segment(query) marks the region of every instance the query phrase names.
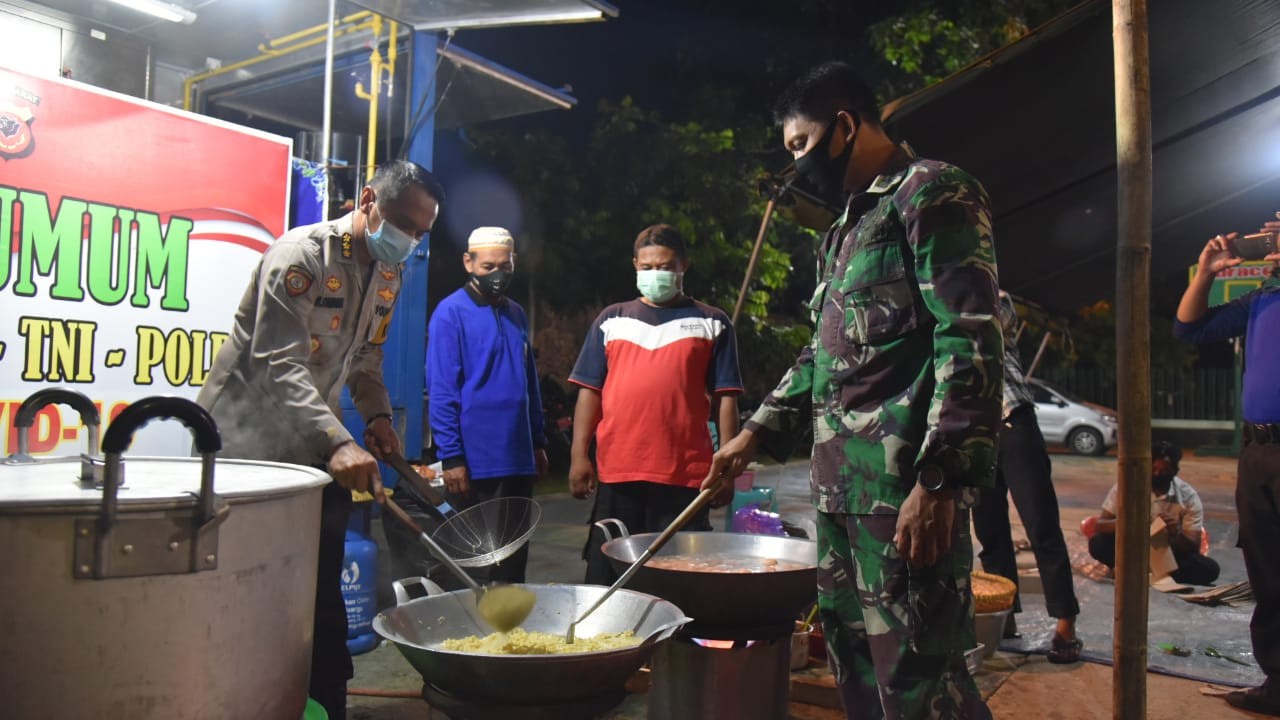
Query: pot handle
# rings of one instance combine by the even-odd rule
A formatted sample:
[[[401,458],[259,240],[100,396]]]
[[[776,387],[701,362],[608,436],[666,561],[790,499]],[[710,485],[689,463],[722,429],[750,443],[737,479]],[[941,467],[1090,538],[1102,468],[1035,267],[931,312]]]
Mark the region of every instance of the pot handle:
[[[47,388],[35,392],[22,403],[14,417],[13,425],[17,430],[17,450],[15,457],[26,459],[29,455],[29,431],[34,426],[36,414],[45,407],[52,404],[63,404],[69,406],[78,413],[88,432],[89,455],[95,454],[98,450],[101,417],[99,411],[88,397],[76,391],[63,388]]]
[[[152,396],[136,401],[125,408],[112,423],[104,437],[102,447],[104,454],[122,454],[131,444],[136,431],[154,419],[176,419],[186,425],[193,435],[196,449],[203,455],[211,455],[221,450],[221,440],[216,424],[209,412],[194,402],[174,396]]]
[[[213,488],[214,456],[221,448],[220,436],[211,414],[201,406],[187,399],[171,396],[152,396],[136,401],[125,408],[110,425],[103,439],[102,446],[105,457],[103,519],[108,528],[113,522],[116,510],[118,489],[120,484],[122,454],[131,444],[135,432],[154,419],[178,419],[193,433],[195,447],[202,457],[201,487],[198,506],[198,525],[202,527],[215,517],[215,497]]]
[[[625,524],[620,519],[614,518],[607,518],[594,522],[594,526],[600,529],[606,538],[606,542],[621,538],[625,538],[629,536],[629,531]],[[613,534],[616,529],[617,535]]]
[[[418,576],[393,581],[392,585],[397,605],[403,605],[413,600],[409,593],[408,586],[418,585],[424,592],[424,596],[436,595],[446,593],[440,586],[425,577]]]
[[[196,449],[201,455],[201,486],[186,553],[185,573],[217,569],[217,528],[228,516],[230,507],[219,501],[214,492],[214,475],[215,455],[221,448],[221,440],[215,423],[209,412],[192,401],[172,396],[153,396],[136,401],[125,408],[110,425],[101,442],[105,460],[102,507],[97,521],[79,521],[77,533],[82,537],[92,534],[92,562],[77,554],[74,576],[101,579],[108,577],[168,573],[154,568],[125,567],[125,562],[117,561],[118,568],[112,569],[113,543],[120,544],[112,538],[117,525],[118,493],[123,477],[122,456],[133,440],[136,431],[154,419],[178,419],[192,432]],[[168,548],[176,552],[183,544],[173,540]],[[133,547],[125,545],[124,554],[129,554]]]
[[[663,624],[651,630],[642,641],[640,645],[646,645],[666,640],[684,625],[693,621],[690,617],[685,616]]]

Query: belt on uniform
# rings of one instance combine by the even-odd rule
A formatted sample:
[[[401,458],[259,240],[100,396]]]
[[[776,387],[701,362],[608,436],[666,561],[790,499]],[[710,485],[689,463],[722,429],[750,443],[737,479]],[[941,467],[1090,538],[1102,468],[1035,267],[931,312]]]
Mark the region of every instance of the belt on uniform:
[[[1280,444],[1280,424],[1275,423],[1267,424],[1244,423],[1243,428],[1243,436],[1246,442],[1253,444]]]

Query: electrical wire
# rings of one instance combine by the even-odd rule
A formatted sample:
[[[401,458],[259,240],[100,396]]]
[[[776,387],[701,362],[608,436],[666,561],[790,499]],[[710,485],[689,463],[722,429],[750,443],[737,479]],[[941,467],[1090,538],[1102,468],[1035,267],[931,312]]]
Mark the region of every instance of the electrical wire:
[[[443,47],[437,50],[437,58],[426,91],[423,92],[406,130],[406,134],[402,141],[400,151],[396,157],[401,160],[406,159],[417,131],[423,121],[423,112],[427,100],[431,95],[438,77],[441,66],[444,60],[444,51],[448,49],[456,33],[452,28],[446,31],[446,39]],[[438,108],[438,104],[432,107]]]

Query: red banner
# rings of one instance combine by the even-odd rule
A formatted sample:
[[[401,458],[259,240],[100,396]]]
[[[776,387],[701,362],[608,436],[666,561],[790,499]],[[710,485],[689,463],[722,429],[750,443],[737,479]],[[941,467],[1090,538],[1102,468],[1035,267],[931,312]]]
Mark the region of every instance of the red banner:
[[[80,391],[103,405],[106,413],[140,397],[156,394],[195,396],[228,329],[250,273],[265,248],[285,230],[291,149],[289,140],[65,80],[36,78],[0,68],[0,237],[10,238],[10,251],[0,269],[0,422],[5,453],[13,450],[12,414],[18,403],[37,389],[57,385]],[[31,443],[34,451],[79,452],[78,420],[51,407],[44,412]],[[190,443],[183,430],[175,427],[138,435],[141,452],[185,454]]]

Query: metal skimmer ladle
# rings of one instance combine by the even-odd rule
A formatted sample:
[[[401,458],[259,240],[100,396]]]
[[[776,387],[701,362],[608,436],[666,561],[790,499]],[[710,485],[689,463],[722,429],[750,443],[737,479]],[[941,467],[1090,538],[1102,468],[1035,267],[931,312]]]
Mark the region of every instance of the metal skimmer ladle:
[[[411,489],[432,505],[445,521],[454,523],[458,530],[459,539],[470,545],[473,553],[481,555],[486,543],[464,517],[458,517],[462,514],[450,505],[442,493],[416,472],[400,453],[392,453],[384,456],[384,461],[396,471]]]
[[[528,617],[537,599],[533,592],[515,585],[493,584],[483,588],[411,518],[394,500],[387,498],[386,507],[396,518],[418,534],[421,541],[438,560],[475,593],[477,610],[482,618],[497,631],[505,633],[519,626]]]
[[[575,637],[576,626],[597,609],[617,590],[621,587],[650,559],[696,514],[714,498],[716,489],[709,488],[702,491],[649,546],[645,551],[608,589],[590,608],[570,624],[566,636],[566,643],[573,644]]]

